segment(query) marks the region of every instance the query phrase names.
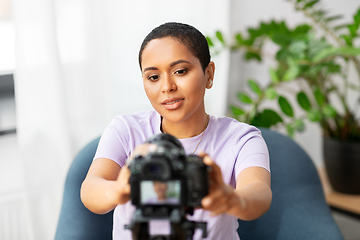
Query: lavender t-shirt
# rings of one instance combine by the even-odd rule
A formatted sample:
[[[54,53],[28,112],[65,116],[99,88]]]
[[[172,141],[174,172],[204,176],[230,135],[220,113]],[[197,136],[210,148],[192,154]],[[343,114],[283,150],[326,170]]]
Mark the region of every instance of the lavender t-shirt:
[[[231,118],[210,116],[210,120],[196,153],[201,150],[205,151],[216,163],[221,169],[224,182],[235,188],[237,176],[243,169],[254,166],[264,168],[270,171],[268,150],[259,130],[252,126],[237,121]],[[155,134],[161,133],[160,129],[161,117],[156,111],[144,111],[131,114],[115,117],[105,130],[100,140],[98,148],[94,159],[101,158],[107,158],[113,160],[122,167],[125,163],[131,152],[135,147],[143,143],[150,137]],[[238,235],[236,231],[238,225],[236,217],[230,215],[224,214],[214,217],[210,217],[208,211],[198,209],[188,219],[194,221],[207,221],[207,226],[208,236],[206,239],[218,240],[231,239],[239,239]],[[135,208],[130,201],[125,204],[116,206],[114,213],[113,240],[132,240],[131,231],[124,229],[124,225],[130,223]],[[191,138],[179,139],[183,146],[187,155],[192,154],[199,142],[202,134]],[[169,225],[162,221],[152,221],[150,224],[150,234],[169,234]],[[194,239],[202,239],[201,234],[201,230],[195,230]]]

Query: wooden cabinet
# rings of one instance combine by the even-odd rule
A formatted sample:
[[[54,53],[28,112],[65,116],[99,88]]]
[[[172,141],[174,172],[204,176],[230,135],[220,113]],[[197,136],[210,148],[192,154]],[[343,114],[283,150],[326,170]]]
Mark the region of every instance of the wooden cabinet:
[[[319,174],[323,187],[327,203],[332,207],[357,215],[360,219],[360,195],[354,195],[344,194],[337,192],[332,189],[330,185],[327,177],[326,172],[324,169],[318,169]]]

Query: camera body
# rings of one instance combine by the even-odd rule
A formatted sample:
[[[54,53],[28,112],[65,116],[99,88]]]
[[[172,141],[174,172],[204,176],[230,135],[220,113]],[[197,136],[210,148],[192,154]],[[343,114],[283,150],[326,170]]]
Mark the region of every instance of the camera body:
[[[145,142],[157,145],[156,150],[144,156],[135,156],[129,165],[131,173],[129,181],[131,189],[130,197],[132,203],[136,208],[130,224],[123,227],[132,231],[133,240],[163,239],[180,240],[185,240],[192,239],[194,232],[196,228],[202,229],[203,238],[207,237],[207,222],[188,221],[185,214],[193,214],[194,207],[201,207],[201,202],[202,198],[208,195],[209,183],[208,166],[204,164],[203,159],[195,155],[186,155],[183,147],[179,140],[168,134],[156,134]],[[170,235],[165,235],[150,236],[149,223],[153,220],[169,220],[171,227]]]
[[[158,217],[163,217],[169,214],[173,208],[191,207],[190,208],[200,207],[202,198],[208,194],[209,183],[208,182],[208,166],[203,163],[203,159],[195,155],[190,155],[186,156],[180,141],[171,135],[167,134],[158,134],[150,138],[145,142],[157,145],[157,149],[153,152],[151,152],[145,156],[136,156],[130,164],[129,167],[131,171],[130,181],[131,191],[131,198],[132,204],[139,208],[143,209],[144,216]],[[164,188],[166,188],[167,193],[164,198]],[[163,200],[158,196],[163,195]]]

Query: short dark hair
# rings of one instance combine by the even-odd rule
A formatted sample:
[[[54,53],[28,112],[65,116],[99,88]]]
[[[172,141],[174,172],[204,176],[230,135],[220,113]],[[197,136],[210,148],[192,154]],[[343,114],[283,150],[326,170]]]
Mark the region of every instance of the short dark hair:
[[[204,72],[210,61],[210,53],[208,44],[205,36],[198,30],[194,27],[186,24],[173,22],[168,22],[157,27],[150,32],[145,38],[142,43],[139,53],[139,61],[140,69],[142,69],[141,60],[142,62],[142,54],[145,48],[150,41],[154,39],[158,39],[166,37],[171,37],[177,40],[186,46],[193,55],[199,59],[201,65]]]

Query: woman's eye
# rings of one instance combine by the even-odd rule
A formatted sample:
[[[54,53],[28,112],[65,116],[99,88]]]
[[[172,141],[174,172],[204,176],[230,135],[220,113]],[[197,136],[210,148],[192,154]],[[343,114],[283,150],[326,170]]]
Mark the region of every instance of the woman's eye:
[[[181,74],[179,75],[186,73],[187,70],[185,69],[181,69],[179,70],[178,70],[174,73],[179,74]]]
[[[158,75],[151,75],[153,76],[149,76],[148,79],[148,80],[152,81],[156,81],[160,78],[159,77]]]

